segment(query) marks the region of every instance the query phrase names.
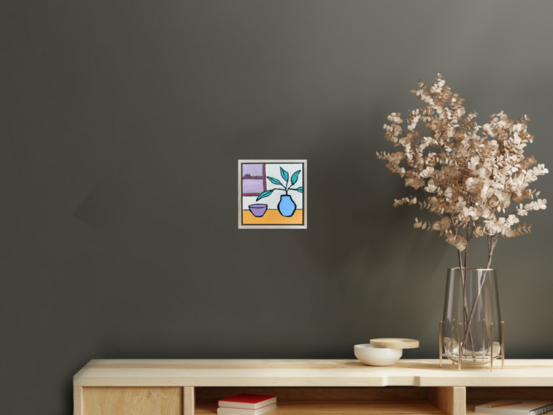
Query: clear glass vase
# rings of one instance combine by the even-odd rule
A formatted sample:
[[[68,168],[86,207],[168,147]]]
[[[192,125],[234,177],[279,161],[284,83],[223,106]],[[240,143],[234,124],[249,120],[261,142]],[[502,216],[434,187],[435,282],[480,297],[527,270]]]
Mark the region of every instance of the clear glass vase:
[[[497,278],[495,269],[462,268],[450,268],[448,271],[443,319],[440,332],[441,355],[443,350],[446,356],[451,360],[462,365],[484,365],[488,363],[493,364],[493,359],[504,356],[503,350],[503,324],[501,320],[500,311]]]

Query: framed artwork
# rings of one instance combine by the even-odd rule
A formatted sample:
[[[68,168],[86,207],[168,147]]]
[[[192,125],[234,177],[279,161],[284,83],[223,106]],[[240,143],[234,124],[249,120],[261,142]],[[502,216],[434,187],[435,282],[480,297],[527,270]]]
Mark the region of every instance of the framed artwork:
[[[307,229],[307,160],[238,160],[238,229]]]

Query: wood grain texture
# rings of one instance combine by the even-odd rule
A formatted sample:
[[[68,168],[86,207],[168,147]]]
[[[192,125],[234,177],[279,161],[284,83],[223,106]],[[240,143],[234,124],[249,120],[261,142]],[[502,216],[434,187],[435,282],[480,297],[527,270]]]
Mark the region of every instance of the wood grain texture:
[[[277,408],[267,413],[273,415],[332,415],[340,414],[357,415],[382,414],[405,414],[428,415],[439,415],[443,413],[440,410],[428,402],[423,401],[418,403],[399,403],[395,402],[381,403],[298,403],[277,403]],[[217,404],[198,404],[196,410],[196,415],[216,414]]]
[[[83,388],[83,415],[183,415],[183,390],[179,387],[157,387],[139,388],[113,387],[103,388],[92,387],[88,388]]]
[[[83,415],[83,388],[81,387],[74,387],[73,390],[73,395],[74,409],[73,414],[76,415]]]
[[[475,415],[476,413],[474,412],[475,408],[478,404],[474,404],[475,403],[471,404],[467,404],[466,409],[466,415]]]
[[[553,360],[506,360],[505,369],[496,368],[493,372],[479,368],[465,367],[459,373],[453,365],[447,364],[441,369],[437,360],[401,360],[392,367],[366,367],[356,360],[93,360],[74,376],[74,386],[161,386],[266,387],[345,387],[418,386],[496,386],[521,387],[531,386],[536,387],[553,386]]]
[[[414,339],[394,338],[380,338],[378,339],[371,339],[370,344],[375,347],[385,348],[400,349],[410,349],[419,347],[419,340]]]
[[[195,413],[195,405],[196,401],[195,392],[195,388],[193,387],[184,387],[183,390],[183,415],[194,415]]]
[[[428,400],[438,408],[446,415],[465,415],[466,411],[466,389],[463,387],[431,387],[426,389]]]
[[[201,387],[196,389],[196,397],[197,403],[217,403],[218,400],[244,393],[268,395],[276,395],[278,403],[293,402],[297,403],[306,402],[359,402],[392,401],[409,401],[426,400],[425,388],[401,388],[397,387],[381,388],[329,388],[325,387],[315,388],[237,388],[233,387],[229,388],[223,388]]]
[[[468,404],[476,404],[476,405],[500,399],[513,399],[515,400],[520,399],[553,400],[553,388],[514,387],[512,388],[468,388],[466,400]]]

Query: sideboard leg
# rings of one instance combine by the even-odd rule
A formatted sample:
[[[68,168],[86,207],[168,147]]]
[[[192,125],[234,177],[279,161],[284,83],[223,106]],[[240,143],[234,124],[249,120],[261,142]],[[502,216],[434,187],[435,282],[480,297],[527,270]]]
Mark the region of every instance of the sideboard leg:
[[[426,392],[428,400],[439,409],[447,415],[466,415],[466,387],[428,387]]]
[[[73,414],[76,415],[83,415],[83,388],[81,387],[75,387],[74,386],[73,391],[74,410]]]
[[[195,388],[193,387],[183,387],[183,415],[194,415],[195,411]]]

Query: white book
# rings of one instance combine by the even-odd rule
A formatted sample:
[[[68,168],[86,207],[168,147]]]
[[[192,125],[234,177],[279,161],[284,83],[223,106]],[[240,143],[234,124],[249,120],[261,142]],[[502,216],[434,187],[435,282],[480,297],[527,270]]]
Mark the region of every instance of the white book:
[[[218,407],[217,413],[221,415],[259,415],[272,410],[277,407],[276,403],[257,409],[246,409],[234,408]]]
[[[499,400],[476,406],[475,411],[477,413],[483,413],[499,415],[541,415],[551,411],[553,411],[553,402],[549,401],[520,399],[512,398],[514,399],[507,399]]]

